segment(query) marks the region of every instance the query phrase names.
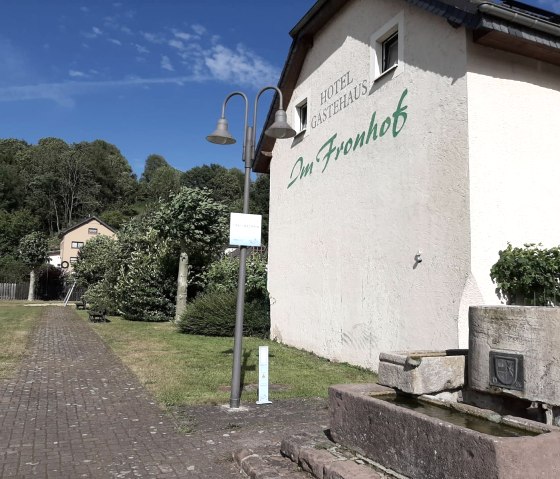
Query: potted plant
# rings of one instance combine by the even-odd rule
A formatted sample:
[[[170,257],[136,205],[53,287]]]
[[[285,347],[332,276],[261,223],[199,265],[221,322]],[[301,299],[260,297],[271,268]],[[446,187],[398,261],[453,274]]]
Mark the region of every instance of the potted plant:
[[[513,247],[508,243],[507,248],[499,252],[499,260],[492,266],[490,276],[497,286],[496,292],[500,298],[510,305],[555,306],[560,299],[560,247],[544,248],[539,244],[530,243],[520,247]]]

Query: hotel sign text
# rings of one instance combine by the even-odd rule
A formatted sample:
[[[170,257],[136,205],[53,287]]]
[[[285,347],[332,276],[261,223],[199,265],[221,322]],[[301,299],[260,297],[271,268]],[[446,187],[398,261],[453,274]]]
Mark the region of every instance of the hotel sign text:
[[[342,156],[350,155],[358,149],[385,136],[390,132],[392,138],[396,138],[404,127],[407,121],[407,111],[406,98],[408,91],[406,88],[402,93],[394,112],[383,120],[379,122],[376,116],[378,112],[373,112],[368,129],[357,133],[356,135],[341,141],[337,140],[338,134],[336,133],[329,138],[321,147],[315,156],[314,161],[306,163],[303,157],[299,157],[294,164],[292,168],[287,188],[292,187],[295,183],[304,179],[313,173],[313,168],[322,164],[321,173],[324,173],[332,160],[336,161]]]

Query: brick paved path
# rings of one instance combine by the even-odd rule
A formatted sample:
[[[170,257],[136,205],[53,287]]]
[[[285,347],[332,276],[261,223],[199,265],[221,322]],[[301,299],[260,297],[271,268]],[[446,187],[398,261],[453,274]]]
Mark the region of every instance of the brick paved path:
[[[132,373],[105,345],[84,320],[78,318],[70,308],[46,307],[40,325],[33,334],[29,356],[15,379],[0,381],[0,477],[81,478],[126,478],[141,477],[174,478],[185,477],[216,478],[239,477],[237,469],[230,459],[232,451],[242,445],[268,444],[274,449],[283,435],[303,430],[320,430],[327,418],[323,402],[305,401],[279,402],[267,409],[250,406],[248,411],[233,411],[217,407],[181,408],[181,416],[196,428],[189,436],[176,431],[174,418],[163,413]]]

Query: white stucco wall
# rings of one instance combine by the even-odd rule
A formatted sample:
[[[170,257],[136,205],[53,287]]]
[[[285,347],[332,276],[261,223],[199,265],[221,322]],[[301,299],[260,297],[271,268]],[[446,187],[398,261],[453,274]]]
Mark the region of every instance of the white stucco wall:
[[[348,72],[348,78],[355,82],[344,90],[366,81],[368,93],[306,133],[302,141],[276,141],[271,168],[271,191],[269,256],[269,289],[271,297],[272,337],[332,359],[377,368],[379,351],[406,349],[452,348],[459,344],[459,311],[466,304],[462,295],[469,278],[470,264],[466,58],[466,35],[464,29],[453,29],[446,21],[399,0],[368,1],[351,1],[314,39],[288,110],[291,122],[294,118],[294,106],[307,97],[309,121],[321,108],[321,93]],[[372,85],[370,74],[370,36],[400,12],[404,16],[404,65]],[[379,129],[384,119],[392,116],[405,89],[406,123],[400,115],[396,137],[390,128],[385,135],[358,148],[351,147],[327,164],[322,146],[336,133],[335,148],[363,131],[367,134],[374,111]],[[299,157],[302,165],[313,164],[312,172],[289,185],[299,171]],[[415,254],[421,250],[423,262],[415,264]]]
[[[469,134],[471,200],[472,272],[478,289],[486,304],[495,304],[499,302],[489,275],[490,268],[498,260],[498,252],[506,247],[508,241],[516,247],[531,242],[552,246],[560,244],[560,222],[558,216],[560,205],[560,151],[558,144],[560,129],[560,68],[535,60],[470,43],[468,64]]]

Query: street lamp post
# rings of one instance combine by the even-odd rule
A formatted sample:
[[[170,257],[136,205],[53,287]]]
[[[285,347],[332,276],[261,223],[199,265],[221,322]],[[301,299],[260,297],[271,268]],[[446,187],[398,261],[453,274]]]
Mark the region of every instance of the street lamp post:
[[[268,136],[280,139],[294,137],[296,133],[287,122],[286,113],[283,109],[283,97],[281,92],[277,87],[268,86],[261,89],[257,94],[254,105],[253,124],[248,126],[249,104],[247,96],[241,92],[234,92],[229,94],[224,101],[222,107],[222,112],[215,131],[207,137],[208,141],[215,144],[225,145],[234,144],[236,141],[228,130],[228,123],[225,117],[225,111],[228,101],[235,96],[241,96],[245,102],[244,136],[243,147],[243,159],[245,171],[244,182],[243,213],[248,214],[249,208],[250,172],[254,161],[256,132],[255,128],[257,116],[257,106],[261,94],[268,90],[275,90],[279,96],[279,108],[275,114],[275,122],[264,132]],[[238,408],[240,404],[242,343],[245,291],[247,246],[240,246],[240,258],[234,339],[234,346],[230,403],[230,408]]]

